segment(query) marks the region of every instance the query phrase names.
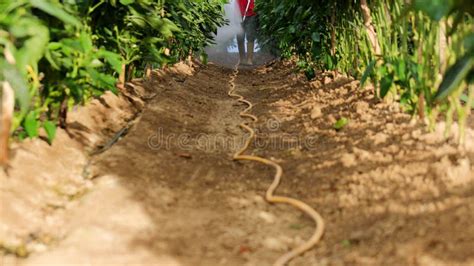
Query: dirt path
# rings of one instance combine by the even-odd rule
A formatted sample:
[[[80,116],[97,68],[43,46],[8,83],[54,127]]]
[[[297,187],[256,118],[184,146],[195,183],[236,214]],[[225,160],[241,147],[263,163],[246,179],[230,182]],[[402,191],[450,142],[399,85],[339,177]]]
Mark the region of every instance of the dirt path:
[[[253,148],[255,154],[274,159],[284,167],[285,173],[279,194],[300,198],[321,212],[326,221],[327,229],[322,241],[316,248],[293,261],[293,265],[385,264],[395,265],[473,264],[474,228],[474,170],[471,163],[474,159],[473,136],[469,131],[467,150],[459,151],[436,134],[424,134],[420,126],[410,124],[406,115],[397,112],[396,106],[377,103],[369,90],[357,90],[358,83],[348,79],[324,77],[310,84],[294,72],[290,64],[277,63],[254,71],[243,70],[237,80],[238,92],[255,104],[254,114],[259,117],[258,139]],[[182,86],[176,89],[162,90],[148,105],[139,121],[124,139],[94,159],[90,170],[95,177],[95,186],[68,211],[67,236],[42,253],[35,253],[18,265],[69,264],[122,265],[126,264],[187,265],[269,265],[283,253],[303,242],[314,230],[313,222],[292,207],[267,204],[262,197],[272,180],[273,169],[258,164],[234,162],[231,155],[243,144],[245,137],[238,126],[242,121],[238,114],[243,107],[227,96],[229,70],[209,65],[182,82]],[[338,132],[331,127],[341,115],[351,120],[347,127]]]

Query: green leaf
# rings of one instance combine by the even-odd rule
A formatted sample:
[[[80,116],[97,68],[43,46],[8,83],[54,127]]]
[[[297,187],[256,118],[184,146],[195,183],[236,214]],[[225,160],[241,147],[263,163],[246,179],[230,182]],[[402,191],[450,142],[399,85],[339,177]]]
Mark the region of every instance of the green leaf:
[[[43,123],[43,127],[45,130],[47,135],[48,143],[51,145],[56,135],[56,123],[53,122],[48,120]]]
[[[466,103],[467,104],[469,104],[468,101],[469,100],[468,95],[464,94],[462,94],[460,98],[460,99]],[[474,101],[472,101],[471,104],[471,109],[474,109]]]
[[[304,70],[305,75],[308,80],[312,80],[316,75],[316,73],[313,67],[309,66]]]
[[[406,72],[406,64],[404,59],[398,61],[397,68],[396,67],[398,79],[403,82],[406,82],[407,77]]]
[[[415,10],[424,12],[426,14],[432,19],[436,21],[440,21],[444,16],[448,15],[451,10],[453,6],[453,4],[451,0],[414,0],[413,2],[413,6]]]
[[[36,70],[38,61],[43,57],[49,40],[49,29],[38,20],[31,18],[24,18],[15,22],[10,28],[11,33],[18,39],[24,39],[23,45],[17,49],[14,53],[17,65],[22,74],[26,76],[26,66],[28,65]]]
[[[80,37],[80,44],[81,42],[82,51],[87,54],[91,53],[93,48],[92,40],[90,35],[85,32],[81,32]]]
[[[320,34],[317,32],[313,32],[311,36],[311,37],[314,42],[320,42]]]
[[[36,112],[32,111],[30,112],[29,112],[25,118],[24,122],[23,122],[25,130],[28,136],[31,138],[37,137],[38,135],[39,124],[36,116]]]
[[[51,65],[55,70],[60,70],[60,64],[57,60],[55,56],[53,56],[54,52],[54,50],[61,48],[62,44],[60,43],[56,43],[50,42],[52,43],[49,43],[45,52],[45,57],[46,59]]]
[[[349,122],[350,121],[346,118],[344,117],[340,119],[334,124],[333,128],[337,130],[338,131],[345,127]]]
[[[50,15],[59,19],[65,23],[70,24],[75,26],[79,26],[81,25],[80,21],[73,16],[69,14],[60,6],[54,4],[50,1],[42,0],[29,0],[31,5],[36,8],[37,8]]]
[[[50,42],[48,45],[48,49],[51,50],[56,50],[62,48],[62,44],[58,42]]]
[[[92,68],[87,68],[87,72],[91,78],[93,82],[91,83],[95,86],[101,89],[105,90],[107,89],[112,90],[115,88],[116,80],[113,76],[101,73],[97,71]]]
[[[129,5],[134,3],[136,1],[132,0],[120,0],[119,2],[123,5]]]
[[[206,65],[208,64],[208,54],[204,52],[200,54],[200,59],[203,64]]]
[[[464,46],[467,51],[474,51],[474,33],[472,33],[468,35],[464,38],[463,44],[464,42]]]
[[[292,34],[296,32],[296,27],[294,25],[290,25],[288,29],[290,34],[291,32]]]
[[[468,53],[462,57],[463,58],[458,59],[456,63],[448,69],[435,95],[435,100],[441,100],[447,97],[453,93],[460,85],[470,72],[474,65],[474,60],[473,56],[469,53]]]
[[[380,95],[383,99],[386,96],[392,86],[394,77],[394,75],[393,73],[383,77],[380,82]]]
[[[346,248],[350,248],[351,246],[351,241],[347,239],[346,239],[342,241],[341,244],[342,246]]]
[[[364,72],[360,82],[361,86],[364,86],[365,83],[369,77],[372,73],[375,67],[377,61],[374,58],[368,65],[365,71]]]
[[[165,38],[169,38],[173,36],[173,32],[180,32],[180,28],[174,23],[170,20],[165,18],[163,21],[164,22],[160,30],[160,32]]]
[[[95,68],[102,67],[104,64],[98,59],[92,59],[90,62],[89,67]]]
[[[5,60],[0,60],[0,76],[4,76],[5,80],[9,82],[15,93],[15,98],[18,103],[22,113],[26,113],[30,101],[30,97],[28,91],[28,87],[26,78],[24,78],[18,69],[4,61]]]
[[[115,53],[105,50],[99,50],[98,55],[99,58],[103,58],[111,65],[114,70],[115,71],[120,74],[122,67],[123,62],[121,57],[119,54]]]

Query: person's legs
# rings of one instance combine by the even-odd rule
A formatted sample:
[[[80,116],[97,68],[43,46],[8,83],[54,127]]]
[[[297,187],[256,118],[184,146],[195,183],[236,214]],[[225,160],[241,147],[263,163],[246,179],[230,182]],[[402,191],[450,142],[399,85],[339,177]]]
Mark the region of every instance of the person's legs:
[[[251,41],[249,40],[247,44],[247,64],[252,65],[253,65],[253,60],[255,44],[255,40]]]
[[[243,62],[244,62],[246,56],[245,47],[245,33],[244,33],[237,35],[237,41],[240,58],[240,61]]]
[[[246,22],[245,29],[246,34],[248,43],[247,44],[247,64],[252,65],[253,63],[255,45],[255,41],[257,33],[257,17],[255,16],[251,16],[253,17],[248,17]]]

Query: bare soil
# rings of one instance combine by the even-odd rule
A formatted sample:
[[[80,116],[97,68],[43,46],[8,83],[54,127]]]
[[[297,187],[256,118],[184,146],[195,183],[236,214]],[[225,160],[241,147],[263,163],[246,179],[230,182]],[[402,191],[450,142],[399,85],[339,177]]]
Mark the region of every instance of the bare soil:
[[[232,161],[232,155],[240,146],[245,137],[238,126],[243,121],[238,114],[244,107],[227,96],[230,69],[211,65],[185,69],[170,78],[157,77],[147,90],[150,99],[125,136],[105,151],[89,158],[86,164],[78,163],[77,169],[83,167],[85,174],[77,178],[84,187],[80,194],[74,193],[60,207],[48,209],[51,215],[31,215],[41,222],[29,242],[23,238],[14,248],[7,248],[5,236],[12,238],[13,223],[27,223],[30,212],[17,213],[8,226],[2,224],[0,238],[4,252],[1,262],[7,265],[270,265],[277,257],[304,241],[314,229],[312,221],[291,207],[267,204],[262,197],[273,176],[272,169],[258,164]],[[388,104],[375,99],[370,88],[360,89],[357,81],[330,73],[320,73],[317,80],[308,83],[289,62],[276,62],[254,69],[242,69],[237,80],[237,91],[256,105],[252,112],[259,117],[258,136],[253,148],[254,154],[274,159],[282,165],[285,171],[279,193],[303,200],[320,212],[326,221],[326,231],[321,242],[313,249],[290,263],[297,265],[474,265],[474,167],[474,133],[469,129],[465,147],[458,147],[452,138],[444,139],[442,122],[432,134],[425,131],[425,126],[415,123],[394,104]],[[2,176],[2,193],[21,194],[23,198],[34,197],[34,191],[14,192],[11,184],[23,176],[17,175]],[[45,163],[57,160],[63,162],[83,161],[80,153],[65,154],[61,150]],[[350,119],[348,125],[338,131],[333,128],[334,122],[343,117]],[[2,196],[2,210],[8,210],[12,204],[6,196]],[[20,246],[27,250],[28,258],[18,258]],[[84,131],[78,125],[75,137]]]

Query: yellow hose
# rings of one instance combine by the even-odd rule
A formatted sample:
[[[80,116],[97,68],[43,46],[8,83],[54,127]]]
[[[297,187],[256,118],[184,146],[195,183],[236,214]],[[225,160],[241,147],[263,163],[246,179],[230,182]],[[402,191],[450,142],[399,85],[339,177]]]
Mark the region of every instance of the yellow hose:
[[[254,161],[273,167],[276,171],[273,182],[268,189],[265,196],[266,201],[270,203],[285,203],[297,208],[312,218],[316,224],[316,228],[311,238],[301,245],[280,257],[274,264],[276,266],[281,266],[286,264],[291,260],[312,248],[320,241],[324,231],[324,221],[319,213],[315,211],[312,207],[301,201],[289,197],[275,196],[274,193],[280,183],[283,172],[282,167],[277,163],[268,159],[256,156],[248,155],[244,155],[253,139],[255,138],[256,133],[251,127],[244,123],[239,126],[250,133],[243,147],[233,155],[233,160],[241,160]],[[230,89],[228,92],[228,96],[235,98],[240,102],[246,104],[248,107],[238,114],[244,118],[250,118],[255,124],[258,120],[257,116],[248,113],[253,107],[252,103],[244,99],[244,97],[234,92],[236,89],[235,81],[239,73],[239,69],[240,61],[235,67],[230,79],[229,84]]]

